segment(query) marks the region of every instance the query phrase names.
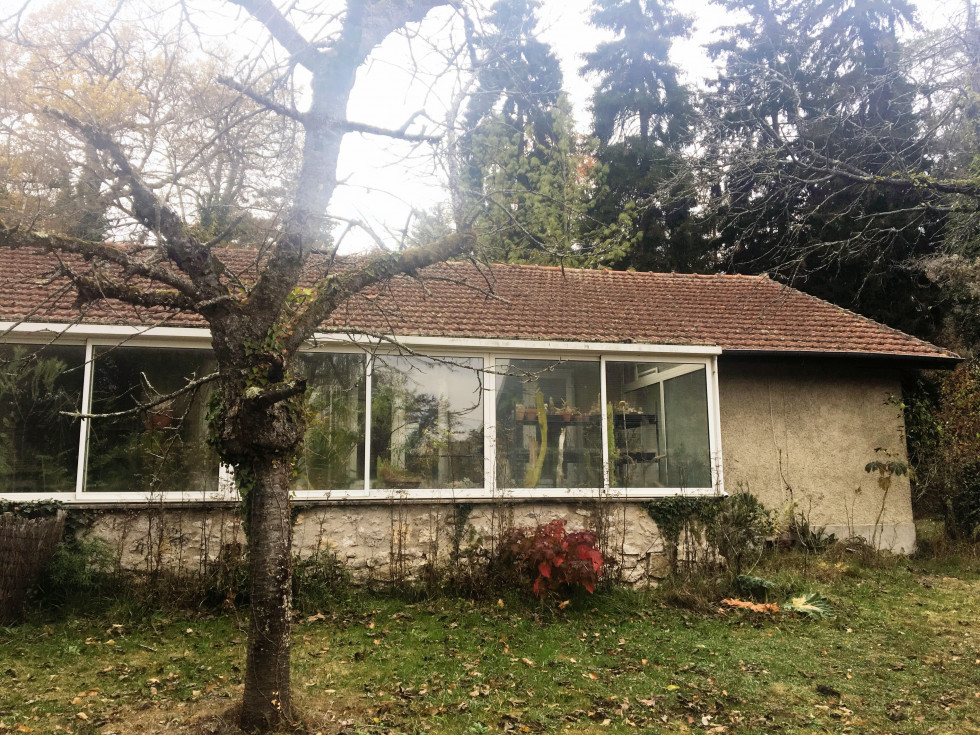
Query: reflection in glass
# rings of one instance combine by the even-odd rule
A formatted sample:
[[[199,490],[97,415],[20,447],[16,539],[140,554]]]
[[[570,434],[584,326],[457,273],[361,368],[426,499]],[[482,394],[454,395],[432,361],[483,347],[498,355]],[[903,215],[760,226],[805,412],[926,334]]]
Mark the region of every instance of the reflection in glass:
[[[60,413],[80,410],[85,348],[80,346],[2,344],[0,348],[0,493],[24,492],[43,493],[74,492],[78,455],[80,421]]]
[[[297,355],[295,368],[298,374],[307,379],[306,405],[307,409],[307,430],[297,461],[292,490],[362,489],[364,476],[365,356],[358,354],[337,354],[318,352],[305,352]]]
[[[613,486],[643,488],[650,487],[711,488],[706,378],[704,364],[625,362],[608,361],[606,365],[607,415],[612,447],[610,482]]]
[[[86,483],[86,491],[133,491],[142,493],[172,491],[202,492],[217,490],[218,462],[216,455],[207,444],[207,404],[214,384],[207,384],[139,413],[116,418],[91,418]],[[92,413],[110,413],[128,410],[179,390],[190,380],[213,373],[216,366],[211,350],[131,347],[101,347],[96,350],[93,378]]]
[[[371,410],[372,421],[371,456],[372,487],[390,489],[419,488],[471,488],[483,486],[483,443],[482,360],[475,358],[436,358],[377,356],[373,367]]]
[[[602,486],[602,456],[600,394],[600,363],[596,361],[520,360],[497,360],[496,424],[497,486],[504,488],[531,488],[540,487],[573,488]]]

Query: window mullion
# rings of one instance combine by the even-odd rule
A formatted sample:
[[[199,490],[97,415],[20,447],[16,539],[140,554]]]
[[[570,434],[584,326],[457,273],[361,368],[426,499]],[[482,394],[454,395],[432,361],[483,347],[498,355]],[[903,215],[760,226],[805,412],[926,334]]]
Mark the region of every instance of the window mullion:
[[[76,485],[75,492],[76,498],[80,498],[85,489],[87,471],[88,449],[88,442],[90,419],[82,417],[80,421],[79,432],[79,450],[76,474]],[[86,414],[91,413],[91,404],[94,368],[94,348],[92,340],[86,340],[83,370],[83,380],[81,400],[81,413]]]
[[[712,356],[708,361],[707,392],[709,431],[709,445],[711,461],[711,476],[713,487],[720,493],[724,493],[724,485],[721,438],[720,405],[720,398],[718,368],[718,361],[716,356]]]
[[[373,377],[374,356],[366,353],[365,380],[364,388],[365,395],[364,459],[364,484],[363,488],[366,494],[371,491],[370,478],[372,449],[371,445],[372,407],[372,399]]]
[[[612,458],[609,455],[609,428],[607,418],[608,414],[607,403],[606,368],[606,356],[600,356],[600,418],[602,453],[602,473],[603,489],[608,492],[610,488],[610,463]]]
[[[484,357],[484,372],[483,376],[484,396],[484,489],[489,493],[493,493],[495,484],[496,452],[496,385],[495,356],[491,353],[486,353]]]

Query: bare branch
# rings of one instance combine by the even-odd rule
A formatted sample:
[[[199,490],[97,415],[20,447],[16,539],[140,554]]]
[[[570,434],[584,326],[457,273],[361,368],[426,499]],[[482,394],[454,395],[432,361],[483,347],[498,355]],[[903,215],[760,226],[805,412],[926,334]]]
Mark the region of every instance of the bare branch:
[[[36,247],[51,252],[62,252],[81,256],[87,260],[94,259],[111,263],[121,267],[125,276],[137,275],[170,286],[191,300],[200,298],[199,292],[190,281],[183,278],[177,273],[147,262],[135,259],[123,249],[106,243],[97,243],[61,235],[25,230],[16,227],[8,228],[0,220],[0,246],[14,249],[22,247]]]
[[[208,250],[203,248],[187,231],[182,219],[168,206],[160,201],[146,185],[134,169],[119,145],[105,132],[66,113],[50,108],[44,108],[47,114],[59,120],[97,149],[109,155],[115,165],[119,178],[128,184],[133,200],[133,212],[145,226],[163,237],[168,255],[182,271],[186,272],[201,291],[201,296],[210,299],[226,294],[227,290],[220,280],[218,269]]]
[[[247,97],[253,101],[278,114],[292,119],[305,125],[307,121],[306,115],[291,107],[286,106],[277,102],[273,99],[254,90],[238,82],[227,76],[222,75],[217,77],[218,82],[234,90]]]
[[[198,389],[202,386],[215,381],[221,376],[216,372],[200,378],[189,381],[185,386],[151,401],[142,403],[131,409],[116,412],[104,413],[87,413],[62,411],[61,414],[79,419],[113,419],[140,414],[170,401],[179,396]]]
[[[271,0],[229,0],[242,8],[266,28],[273,37],[302,65],[311,71],[319,71],[323,69],[328,61],[328,57],[322,53],[312,44],[303,37],[296,28],[279,10]]]
[[[470,232],[455,232],[427,245],[390,253],[383,253],[367,260],[348,272],[329,275],[314,287],[315,295],[293,322],[293,334],[285,341],[284,348],[291,351],[298,349],[332,311],[344,300],[370,286],[399,275],[414,273],[420,269],[472,250],[476,243],[476,237]]]
[[[115,279],[96,267],[91,274],[81,274],[59,259],[60,264],[58,274],[67,277],[75,287],[77,294],[77,303],[81,304],[103,300],[116,300],[130,305],[148,308],[163,308],[184,311],[195,311],[196,303],[176,290],[166,290],[162,289],[148,290],[142,285],[131,285]]]

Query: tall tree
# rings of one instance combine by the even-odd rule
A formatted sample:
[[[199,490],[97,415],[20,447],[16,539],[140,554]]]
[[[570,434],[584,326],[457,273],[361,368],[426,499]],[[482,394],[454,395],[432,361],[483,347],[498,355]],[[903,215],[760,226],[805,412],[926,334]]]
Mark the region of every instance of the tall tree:
[[[614,263],[656,270],[688,270],[702,267],[703,241],[691,212],[695,200],[676,189],[667,197],[658,193],[662,184],[676,173],[682,150],[689,137],[693,111],[690,93],[669,55],[673,42],[688,35],[691,21],[676,11],[671,0],[596,0],[591,20],[594,26],[615,33],[615,39],[601,43],[595,51],[586,55],[582,71],[597,76],[597,86],[592,98],[593,132],[599,143],[597,157],[606,175],[603,188],[597,190],[590,213],[592,225],[588,237],[601,242],[615,231],[629,244],[609,254]]]
[[[741,12],[745,20],[725,30],[723,39],[710,48],[725,64],[705,107],[707,126],[700,134],[701,193],[707,193],[704,210],[717,233],[717,251],[734,268],[744,271],[768,271],[794,279],[815,294],[921,334],[933,334],[939,322],[939,312],[926,305],[939,301],[935,286],[911,264],[940,246],[943,223],[943,185],[928,179],[936,171],[930,154],[936,131],[925,124],[920,102],[925,93],[904,63],[897,34],[900,28],[914,26],[913,8],[904,0],[753,0],[747,3],[725,0],[727,8]]]
[[[75,290],[80,304],[112,299],[145,308],[197,314],[209,324],[217,366],[212,438],[222,461],[233,466],[247,512],[251,609],[241,725],[246,730],[269,729],[292,718],[289,651],[291,588],[290,472],[305,429],[300,402],[306,383],[294,370],[296,354],[328,315],[365,287],[473,249],[470,230],[454,229],[433,243],[371,254],[345,270],[335,270],[326,224],[327,209],[338,185],[337,166],[343,137],[351,132],[430,145],[434,138],[407,125],[398,130],[346,118],[360,68],[380,44],[395,33],[424,39],[417,27],[442,0],[353,0],[321,10],[268,0],[232,0],[243,24],[239,38],[260,38],[251,57],[217,75],[230,55],[207,45],[207,35],[186,24],[199,16],[191,2],[180,3],[176,16],[161,15],[135,3],[122,2],[113,9],[82,8],[75,29],[56,30],[46,10],[30,15],[28,5],[6,20],[2,29],[3,84],[2,135],[5,151],[22,145],[40,154],[63,151],[67,169],[79,182],[78,165],[99,178],[99,193],[114,216],[114,240],[138,241],[142,247],[125,247],[52,228],[34,213],[51,205],[41,179],[23,180],[13,164],[7,170],[7,180],[18,183],[20,200],[37,208],[5,209],[0,227],[0,247],[39,247],[62,256],[58,277]],[[240,211],[254,211],[256,198],[275,207],[275,225],[265,232],[255,271],[245,279],[230,271],[212,245],[226,239],[226,232],[203,241],[202,221],[212,201],[198,197],[199,183],[227,161],[251,162],[253,153],[224,156],[258,118],[268,123],[267,135],[244,136],[264,151],[298,150],[295,165],[284,167],[275,193],[237,189],[229,198]],[[209,86],[228,93],[218,106],[227,116],[212,116],[191,104],[200,88],[178,70],[202,68]],[[183,32],[175,40],[152,27],[157,18],[176,22]],[[231,181],[256,182],[261,164],[248,177]],[[313,270],[313,288],[299,288]],[[312,260],[315,250],[326,250],[326,258]],[[98,69],[112,63],[111,75]]]
[[[486,24],[475,45],[481,57],[464,118],[467,127],[462,146],[466,184],[474,194],[472,216],[479,238],[481,255],[488,260],[552,263],[583,260],[578,234],[590,183],[588,152],[576,135],[557,57],[548,45],[537,37],[538,0],[499,0],[491,7]]]

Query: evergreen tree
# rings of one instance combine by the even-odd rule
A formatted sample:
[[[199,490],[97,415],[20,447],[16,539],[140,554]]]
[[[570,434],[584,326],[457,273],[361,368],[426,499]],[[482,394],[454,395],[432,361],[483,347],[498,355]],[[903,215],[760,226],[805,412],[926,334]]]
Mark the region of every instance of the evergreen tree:
[[[706,210],[717,235],[716,251],[736,271],[779,273],[823,298],[920,334],[933,335],[941,320],[938,289],[910,263],[940,248],[943,219],[930,205],[938,194],[925,188],[879,186],[876,182],[894,175],[928,171],[929,149],[917,103],[922,93],[903,64],[897,34],[901,27],[914,25],[913,9],[907,0],[722,0],[727,7],[748,14],[744,21],[729,28],[710,51],[726,62],[706,110],[710,124],[701,134],[705,143],[701,163],[708,176],[700,185],[711,194]]]
[[[671,0],[596,0],[591,23],[616,34],[615,39],[600,44],[594,52],[586,55],[583,71],[599,78],[592,102],[594,133],[599,142],[598,157],[606,173],[605,187],[597,193],[592,206],[590,238],[601,243],[616,232],[628,245],[610,254],[610,261],[617,265],[659,270],[688,270],[701,268],[704,249],[697,224],[690,214],[696,200],[681,193],[680,187],[664,193],[662,184],[675,175],[692,120],[691,93],[681,80],[678,68],[668,59],[672,41],[687,35],[691,21],[674,10]]]
[[[471,213],[480,236],[481,254],[489,260],[549,263],[584,262],[577,238],[588,183],[583,174],[588,162],[575,135],[569,104],[563,91],[560,64],[549,46],[536,37],[538,1],[534,0],[500,0],[491,7],[486,33],[478,39],[484,59],[477,71],[477,84],[466,111],[467,133],[463,141],[465,179],[470,191],[479,193],[477,211]]]

